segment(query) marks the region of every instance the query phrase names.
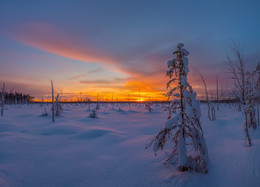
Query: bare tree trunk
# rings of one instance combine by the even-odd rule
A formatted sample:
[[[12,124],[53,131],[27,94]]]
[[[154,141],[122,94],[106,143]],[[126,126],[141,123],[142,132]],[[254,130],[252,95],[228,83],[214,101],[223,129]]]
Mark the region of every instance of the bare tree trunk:
[[[260,97],[260,73],[258,74],[257,87],[258,88],[257,91],[256,103],[257,115],[257,125],[260,126],[259,111]]]
[[[5,97],[5,85],[4,82],[1,90],[1,116],[3,116],[4,111]]]
[[[215,119],[215,111],[214,106],[211,106],[211,104],[209,100],[208,94],[207,87],[205,80],[202,74],[200,73],[202,81],[203,81],[205,91],[207,103],[208,105],[208,117],[210,121],[216,120]]]
[[[257,112],[257,121],[258,127],[260,125],[259,120],[259,103],[256,104]]]
[[[54,122],[55,121],[54,116],[54,109],[55,111],[54,106],[54,94],[53,83],[51,79],[52,94],[52,121]]]
[[[96,110],[100,109],[99,108],[99,94],[97,94],[97,98],[96,101],[97,99],[96,104]]]
[[[219,111],[219,94],[218,81],[218,75],[216,78],[216,83],[217,89],[216,87],[217,91],[217,99],[216,97],[217,103],[217,111]]]
[[[260,97],[260,71],[258,74],[258,80],[257,81],[258,87],[257,102],[256,101],[257,105],[257,122],[258,126],[260,126],[259,111]]]
[[[247,136],[249,146],[251,146],[251,140],[249,135],[248,124],[247,114],[245,111],[245,128],[246,138]]]
[[[186,134],[185,129],[185,110],[184,112],[185,108],[184,93],[184,86],[182,84],[182,79],[181,79],[183,75],[185,75],[182,59],[181,55],[178,55],[177,58],[178,61],[180,61],[180,71],[179,76],[180,94],[180,98],[181,116],[181,125],[182,125],[181,129],[180,138],[183,139],[182,144],[177,146],[180,147],[178,148],[183,147],[185,148],[184,150],[186,151],[186,145],[185,134]],[[181,163],[179,167],[179,170],[182,171],[187,171],[188,169],[186,165],[186,163]],[[186,157],[186,153],[187,152],[183,153],[179,153],[179,159],[180,161],[181,157]],[[186,158],[185,159],[186,161]]]
[[[4,106],[4,101],[2,99],[1,104],[1,116],[3,116]]]

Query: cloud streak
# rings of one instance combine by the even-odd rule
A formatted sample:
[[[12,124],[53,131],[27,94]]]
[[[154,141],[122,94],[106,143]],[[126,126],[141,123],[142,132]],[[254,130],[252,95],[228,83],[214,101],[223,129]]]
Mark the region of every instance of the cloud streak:
[[[91,71],[86,72],[88,73],[80,74],[76,75],[68,78],[67,80],[74,80],[87,77],[88,76],[92,74],[99,73],[97,72],[101,72],[104,70],[101,68],[96,69]]]
[[[90,80],[80,81],[79,83],[84,84],[88,84],[97,85],[95,86],[100,85],[115,84],[119,84],[120,82],[120,84],[126,81],[124,80],[126,79],[116,78],[112,80],[98,79],[100,80]]]
[[[113,59],[100,55],[99,51],[93,48],[86,43],[81,42],[81,40],[62,31],[46,23],[26,22],[15,25],[12,25],[5,34],[10,38],[17,42],[48,52],[64,57],[76,60],[87,62],[96,62],[106,64],[113,64],[115,63]]]

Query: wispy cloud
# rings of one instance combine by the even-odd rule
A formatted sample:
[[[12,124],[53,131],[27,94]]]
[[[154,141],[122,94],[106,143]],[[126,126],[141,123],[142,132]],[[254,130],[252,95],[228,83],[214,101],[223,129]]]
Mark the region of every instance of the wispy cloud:
[[[96,69],[91,71],[86,72],[88,73],[80,74],[76,75],[69,78],[66,80],[74,80],[87,77],[88,76],[92,74],[99,73],[97,72],[101,72],[104,70],[101,68]]]
[[[126,79],[119,78],[115,78],[111,80],[100,79],[98,80],[89,80],[81,81],[78,83],[85,84],[90,84],[95,85],[106,84],[104,85],[109,84],[117,84],[125,82]]]
[[[49,24],[45,23],[25,22],[26,23],[21,23],[17,25],[12,25],[11,30],[9,27],[8,32],[3,32],[10,38],[16,41],[29,46],[33,47],[64,57],[76,60],[87,62],[95,62],[107,64],[115,64],[114,60],[109,58],[108,56],[105,57],[100,55],[99,51],[95,49],[75,36],[71,36]]]

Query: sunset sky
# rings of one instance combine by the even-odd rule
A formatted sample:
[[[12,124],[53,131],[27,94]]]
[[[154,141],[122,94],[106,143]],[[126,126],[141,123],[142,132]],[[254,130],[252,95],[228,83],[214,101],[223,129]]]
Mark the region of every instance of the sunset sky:
[[[98,94],[105,98],[111,99],[113,93],[114,100],[119,100],[139,97],[139,91],[142,98],[155,100],[161,98],[166,91],[166,81],[165,72],[167,68],[167,61],[174,57],[172,53],[177,43],[182,42],[190,53],[189,57],[190,67],[189,80],[199,95],[203,95],[201,82],[198,71],[204,75],[210,91],[214,91],[216,75],[224,89],[229,89],[231,81],[224,62],[230,51],[229,47],[233,41],[240,43],[247,65],[247,69],[253,69],[260,60],[260,1],[226,0],[183,1],[167,0],[80,0],[71,1],[65,0],[56,1],[52,0],[32,1],[9,0],[0,2],[0,83],[5,82],[7,90],[26,92],[38,98],[48,99],[51,93],[50,80],[53,80],[56,93],[62,93],[63,97],[68,99],[81,97],[93,99]]]

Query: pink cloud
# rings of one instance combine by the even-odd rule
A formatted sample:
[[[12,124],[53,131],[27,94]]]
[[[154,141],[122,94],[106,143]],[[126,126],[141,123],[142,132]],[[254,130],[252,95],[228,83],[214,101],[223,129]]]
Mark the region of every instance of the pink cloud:
[[[56,28],[45,23],[26,22],[15,26],[15,28],[5,34],[10,38],[17,42],[36,48],[64,57],[72,59],[77,60],[88,62],[96,62],[106,64],[115,64],[114,60],[104,56],[100,55],[99,51],[91,47],[87,44],[83,45],[80,39],[70,35],[66,35],[64,31],[61,31]]]

